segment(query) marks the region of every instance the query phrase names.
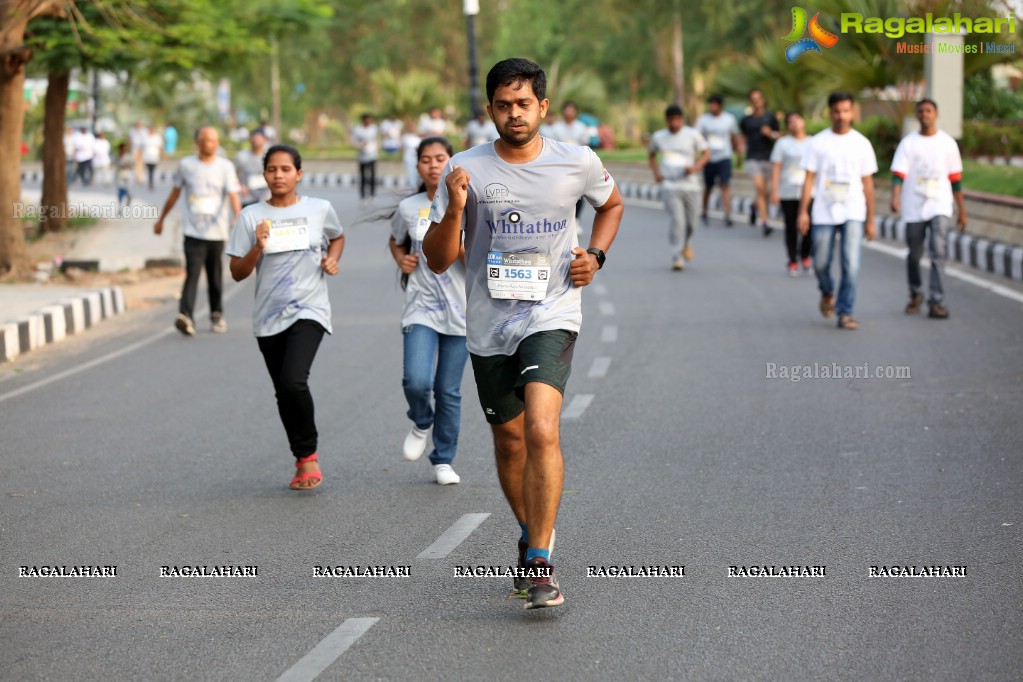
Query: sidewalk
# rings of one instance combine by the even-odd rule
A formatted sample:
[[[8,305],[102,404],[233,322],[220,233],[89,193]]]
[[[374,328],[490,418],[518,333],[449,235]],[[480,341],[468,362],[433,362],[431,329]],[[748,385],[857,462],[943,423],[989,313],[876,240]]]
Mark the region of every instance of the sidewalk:
[[[117,218],[117,203],[112,191],[72,189],[69,193],[69,207],[79,214],[99,216],[99,223],[75,235],[72,245],[53,266],[108,273],[116,273],[158,266],[179,266],[183,261],[179,218],[173,213],[166,221],[164,235],[158,237],[151,232],[157,207],[150,204],[134,204],[128,211],[129,217]],[[80,333],[103,320],[127,311],[125,294],[120,286],[86,288],[43,282],[0,284],[0,363],[12,361],[18,356],[44,345],[60,341],[70,335]],[[22,189],[22,201],[33,206],[38,205],[40,190]]]

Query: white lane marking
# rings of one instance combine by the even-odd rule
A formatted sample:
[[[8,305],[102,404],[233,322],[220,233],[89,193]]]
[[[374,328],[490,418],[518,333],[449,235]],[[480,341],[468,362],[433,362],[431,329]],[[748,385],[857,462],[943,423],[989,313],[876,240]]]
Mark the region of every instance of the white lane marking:
[[[562,411],[562,420],[569,420],[581,418],[583,414],[595,397],[591,394],[577,394],[572,399],[567,407]]]
[[[604,378],[608,372],[611,362],[611,357],[598,357],[594,359],[588,373],[588,378]]]
[[[172,327],[155,333],[134,343],[95,359],[46,378],[26,385],[0,396],[0,403],[73,376],[121,357],[133,352],[167,336],[181,333]],[[233,286],[223,295],[222,299],[225,303],[244,288],[241,286]],[[201,315],[205,315],[206,307],[198,309],[195,315],[196,320]]]
[[[947,275],[991,292],[995,294],[1018,302],[1023,303],[1023,294],[1008,287],[994,283],[969,273],[957,267],[947,265],[944,271]],[[897,247],[872,241],[864,243],[867,248],[905,260],[908,253],[908,247]],[[921,268],[930,268],[930,259],[925,257],[921,259]]]
[[[311,682],[327,668],[380,619],[373,617],[347,619],[337,628],[322,640],[302,658],[278,678],[276,682]]]
[[[468,537],[490,514],[486,513],[469,513],[463,515],[434,542],[416,557],[420,559],[435,559],[444,558]]]
[[[954,267],[946,266],[945,273],[964,282],[977,286],[994,294],[1019,302],[1023,302],[1023,293],[1002,285],[995,284]],[[904,247],[896,247],[874,241],[864,242],[865,247],[885,254],[904,259],[908,253],[908,249]],[[640,199],[626,198],[624,202],[651,208],[664,208],[661,202]],[[723,213],[719,210],[708,210],[709,217],[719,219],[723,218]],[[929,259],[922,257],[921,262],[922,267],[929,267]]]
[[[594,285],[594,289],[596,294],[601,296],[605,296],[609,293],[607,287],[603,284],[598,283]]]
[[[610,316],[615,314],[615,307],[613,303],[606,301],[601,301],[599,304],[600,313],[605,316]]]
[[[618,329],[617,325],[605,325],[601,331],[601,342],[606,343],[613,343],[617,341],[618,337]]]

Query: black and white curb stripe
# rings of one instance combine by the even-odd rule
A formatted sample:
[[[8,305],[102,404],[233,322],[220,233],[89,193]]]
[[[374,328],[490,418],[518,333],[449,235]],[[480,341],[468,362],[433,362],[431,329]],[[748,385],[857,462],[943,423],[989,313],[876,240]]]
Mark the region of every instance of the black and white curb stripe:
[[[304,175],[299,184],[312,187],[357,187],[360,181],[358,174],[348,173],[337,173],[311,172]],[[408,180],[405,176],[386,175],[376,177],[376,187],[384,189],[406,189]],[[36,169],[31,171],[22,171],[21,176],[22,182],[42,182],[42,173]],[[173,172],[160,170],[154,174],[154,184],[169,184],[173,177]]]
[[[952,229],[948,232],[947,261],[954,262],[1017,281],[1023,282],[1023,246],[1005,243]],[[901,219],[893,214],[875,217],[879,237],[905,244],[905,228]],[[654,184],[621,182],[618,187],[625,198],[660,200],[661,188]],[[753,197],[732,197],[732,214],[747,215],[753,203]],[[716,211],[721,209],[720,196],[714,196],[711,205]]]
[[[57,342],[72,334],[79,333],[105,319],[126,312],[124,293],[120,287],[114,286],[88,292],[42,308],[38,311],[16,321],[3,323],[0,338],[0,362],[8,362],[23,354],[41,346]]]
[[[950,228],[947,235],[947,262],[954,262],[1017,281],[1023,282],[1023,247],[982,237]],[[905,243],[905,226],[901,219],[894,215],[886,215],[875,218],[879,237]]]

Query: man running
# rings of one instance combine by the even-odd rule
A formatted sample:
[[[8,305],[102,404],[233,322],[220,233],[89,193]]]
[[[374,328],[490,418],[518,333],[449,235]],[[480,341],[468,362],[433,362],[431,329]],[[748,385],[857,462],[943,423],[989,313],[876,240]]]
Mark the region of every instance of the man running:
[[[965,204],[961,187],[962,161],[955,139],[937,128],[938,109],[934,100],[924,99],[916,105],[916,113],[920,126],[919,132],[913,132],[901,141],[894,156],[892,167],[893,178],[891,208],[894,213],[901,213],[905,225],[908,248],[907,265],[910,299],[905,309],[905,314],[918,314],[923,301],[921,276],[919,263],[926,240],[931,264],[928,307],[928,318],[947,319],[950,313],[943,304],[944,297],[941,276],[946,250],[946,236],[953,214],[953,200],[958,208],[957,227],[965,231],[967,223]]]
[[[183,193],[185,198],[182,219],[186,276],[179,304],[179,314],[173,324],[185,336],[195,336],[193,312],[200,275],[206,269],[212,332],[223,333],[227,331],[222,305],[223,255],[233,218],[240,212],[239,185],[235,168],[229,160],[218,155],[219,139],[217,130],[210,125],[198,129],[195,138],[198,154],[181,159],[173,177],[173,188],[154,227],[154,234],[162,234],[164,220]]]
[[[716,183],[720,186],[722,203],[726,226],[731,227],[733,223],[730,214],[731,205],[730,184],[732,169],[732,154],[734,149],[740,146],[738,124],[734,116],[723,109],[723,98],[716,94],[708,97],[708,111],[698,118],[695,127],[707,141],[710,152],[710,160],[703,169],[704,179],[704,187],[701,219],[706,223],[710,195]]]
[[[745,156],[747,172],[753,182],[756,193],[755,200],[755,214],[751,214],[751,224],[755,225],[757,217],[761,220],[764,236],[769,237],[772,231],[767,222],[768,216],[768,182],[771,172],[770,157],[774,143],[780,136],[780,127],[774,114],[766,109],[764,94],[760,89],[754,89],[749,92],[748,99],[753,111],[741,120],[739,126],[744,137],[743,152]]]
[[[654,132],[650,142],[648,160],[656,182],[661,185],[662,197],[670,218],[669,240],[673,251],[672,269],[680,271],[684,269],[684,261],[691,261],[694,254],[689,242],[697,219],[701,188],[698,172],[707,164],[710,154],[706,140],[696,129],[684,125],[683,111],[679,105],[673,103],[665,111],[667,128]]]
[[[854,96],[847,92],[835,92],[828,97],[828,105],[832,126],[815,135],[810,141],[800,165],[806,173],[801,196],[798,229],[805,236],[812,227],[813,262],[821,295],[819,307],[822,315],[828,319],[838,312],[838,328],[852,330],[858,329],[858,323],[852,316],[857,287],[862,238],[871,240],[875,237],[873,175],[878,169],[875,153],[868,139],[852,128]],[[841,236],[841,279],[836,303],[830,268],[837,236]],[[809,210],[812,197],[812,221]]]
[[[516,578],[516,589],[526,589],[526,609],[561,605],[565,601],[550,563],[550,549],[564,476],[559,418],[576,338],[581,325],[581,287],[590,284],[617,232],[624,208],[618,189],[592,149],[546,139],[537,134],[547,108],[545,71],[530,60],[514,58],[498,62],[487,75],[488,112],[501,136],[493,145],[481,145],[455,155],[446,168],[431,209],[432,224],[422,243],[430,270],[443,273],[457,257],[465,234],[467,309],[467,341],[481,405],[493,432],[499,482],[521,529],[518,564],[531,574],[524,583]],[[597,211],[587,251],[579,247],[573,226],[573,204],[582,195]]]
[[[250,148],[242,150],[237,154],[234,163],[237,173],[241,191],[242,205],[246,206],[270,199],[271,193],[264,176],[264,156],[267,146],[267,140],[262,131],[257,129],[249,135]]]

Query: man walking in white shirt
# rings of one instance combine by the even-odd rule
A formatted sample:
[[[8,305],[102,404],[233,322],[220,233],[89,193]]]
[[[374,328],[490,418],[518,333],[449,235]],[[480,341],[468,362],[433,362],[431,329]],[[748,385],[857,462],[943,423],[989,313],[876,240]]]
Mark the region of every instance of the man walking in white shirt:
[[[826,318],[830,318],[837,312],[839,329],[856,330],[859,324],[852,315],[857,288],[862,239],[872,240],[875,236],[873,175],[878,171],[875,152],[867,138],[852,128],[854,96],[847,92],[835,92],[828,97],[828,105],[832,126],[812,137],[800,165],[807,173],[803,186],[797,227],[804,236],[812,229],[813,261],[821,295],[820,312]],[[841,276],[836,299],[831,267],[836,239],[841,236]],[[812,217],[809,210],[812,198]]]
[[[946,251],[946,237],[953,215],[953,201],[958,208],[957,227],[964,231],[967,223],[964,198],[961,188],[962,160],[956,141],[949,135],[937,128],[938,109],[934,100],[924,99],[916,105],[916,115],[920,125],[920,132],[913,132],[901,141],[894,156],[892,167],[893,178],[891,208],[894,213],[901,213],[906,230],[906,238],[909,251],[907,258],[907,273],[910,292],[910,299],[905,309],[906,314],[918,314],[923,301],[920,259],[926,242],[931,263],[928,306],[928,318],[946,319],[950,314],[943,304],[944,296],[941,277]]]

